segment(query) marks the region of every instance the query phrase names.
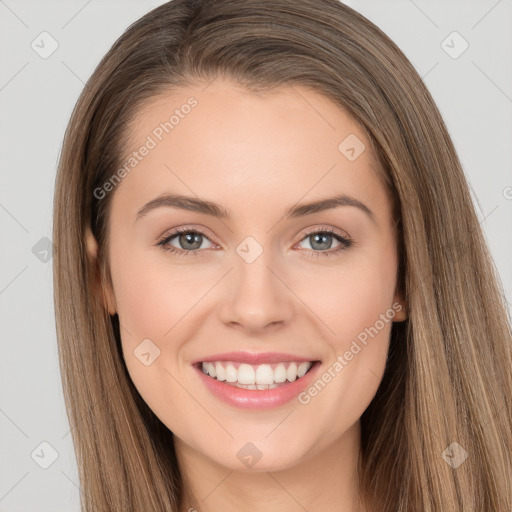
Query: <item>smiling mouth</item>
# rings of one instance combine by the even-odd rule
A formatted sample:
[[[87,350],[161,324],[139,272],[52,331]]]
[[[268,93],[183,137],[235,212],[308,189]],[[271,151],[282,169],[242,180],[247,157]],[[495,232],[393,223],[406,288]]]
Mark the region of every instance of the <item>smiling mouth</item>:
[[[197,367],[205,374],[215,380],[225,383],[234,387],[251,390],[263,390],[272,389],[282,386],[300,379],[311,370],[311,368],[320,361],[310,361],[297,363],[292,361],[268,364],[253,365],[234,361],[213,361],[207,362],[197,363]]]

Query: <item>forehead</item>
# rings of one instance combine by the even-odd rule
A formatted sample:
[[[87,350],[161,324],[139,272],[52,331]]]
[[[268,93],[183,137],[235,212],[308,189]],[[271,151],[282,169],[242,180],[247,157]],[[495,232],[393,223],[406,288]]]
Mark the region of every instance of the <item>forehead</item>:
[[[384,189],[376,171],[377,166],[366,133],[345,111],[320,93],[297,85],[282,86],[267,93],[255,94],[233,82],[216,80],[209,85],[199,84],[173,90],[158,96],[138,109],[127,131],[128,142],[121,160],[127,171],[115,193],[115,201],[139,205],[164,192],[182,193],[207,198],[215,196],[215,201],[238,206],[247,213],[264,200],[269,204],[305,201],[338,193],[363,196],[367,200],[383,200]]]

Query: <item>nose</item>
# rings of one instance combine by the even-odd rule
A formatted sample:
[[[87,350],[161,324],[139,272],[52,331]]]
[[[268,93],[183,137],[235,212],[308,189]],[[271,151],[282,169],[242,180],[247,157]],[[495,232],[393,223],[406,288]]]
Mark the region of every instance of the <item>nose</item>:
[[[229,326],[244,330],[251,334],[255,334],[269,329],[282,327],[291,321],[294,313],[293,295],[286,283],[285,272],[270,258],[270,251],[264,251],[254,262],[248,263],[241,258],[235,257],[235,267],[229,274],[226,286],[229,290],[224,293],[219,315],[222,322]]]

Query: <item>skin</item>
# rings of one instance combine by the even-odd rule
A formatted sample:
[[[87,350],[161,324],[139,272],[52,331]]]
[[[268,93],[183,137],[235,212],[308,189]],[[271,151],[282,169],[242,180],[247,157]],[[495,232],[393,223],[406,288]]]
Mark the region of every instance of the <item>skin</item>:
[[[295,400],[272,410],[254,411],[241,410],[217,400],[202,383],[190,363],[204,356],[241,349],[251,352],[286,352],[322,361],[319,376],[349,349],[353,340],[395,304],[399,309],[392,321],[406,319],[405,303],[396,291],[398,259],[391,201],[375,168],[369,142],[363,130],[329,99],[306,88],[286,86],[258,96],[227,80],[217,79],[207,87],[201,84],[168,92],[142,108],[130,128],[129,153],[141,146],[157,125],[193,96],[199,103],[123,180],[114,191],[109,228],[112,289],[104,289],[108,311],[119,314],[124,355],[129,374],[144,400],[175,436],[180,467],[189,490],[181,509],[239,511],[359,510],[356,463],[360,448],[360,417],[373,398],[383,376],[392,322],[387,323],[321,392],[305,405]],[[229,219],[163,206],[136,220],[138,209],[165,191],[214,201],[232,212]],[[363,202],[374,214],[375,222],[358,207],[344,206],[292,219],[284,219],[286,207],[330,197],[342,192]],[[155,244],[176,227],[205,230],[199,256],[178,257]],[[317,258],[308,257],[313,253],[333,251],[342,245],[333,236],[317,249],[309,228],[337,230],[354,242],[348,249]],[[349,134],[355,134],[367,148],[352,162],[337,147]],[[138,345],[148,337],[160,350],[160,355],[147,367],[133,354]],[[235,250],[247,236],[252,236],[264,251],[249,265]],[[236,454],[248,441],[256,445],[263,456],[252,468],[243,465]],[[186,252],[189,245],[177,235],[169,245]],[[87,245],[92,256],[98,250],[91,235]]]

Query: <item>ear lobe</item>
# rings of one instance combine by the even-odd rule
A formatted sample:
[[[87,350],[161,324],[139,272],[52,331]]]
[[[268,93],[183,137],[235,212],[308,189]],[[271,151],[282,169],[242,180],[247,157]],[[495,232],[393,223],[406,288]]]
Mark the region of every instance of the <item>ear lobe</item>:
[[[86,250],[90,260],[96,260],[97,258],[97,252],[98,248],[96,240],[89,226],[87,226],[86,229],[85,238],[86,246]]]
[[[92,285],[96,299],[100,300],[104,308],[108,310],[110,315],[116,314],[116,309],[115,300],[113,296],[113,292],[107,284],[102,282],[98,259],[97,257],[98,253],[98,247],[97,242],[89,226],[86,227],[85,239],[86,251],[91,264],[92,274],[91,278],[93,279]]]
[[[393,300],[393,311],[395,311],[395,315],[393,319],[394,322],[402,322],[408,318],[408,310],[406,302],[403,298],[401,292],[397,292]]]

